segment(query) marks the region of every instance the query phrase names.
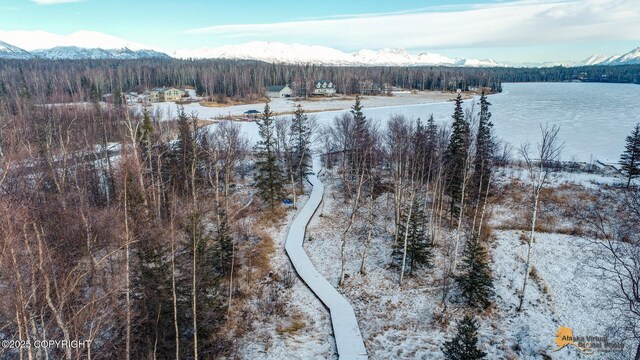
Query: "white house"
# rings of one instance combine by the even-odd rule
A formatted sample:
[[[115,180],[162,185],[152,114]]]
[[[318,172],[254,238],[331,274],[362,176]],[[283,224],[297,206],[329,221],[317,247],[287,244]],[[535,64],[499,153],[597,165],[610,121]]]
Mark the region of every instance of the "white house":
[[[335,86],[331,81],[321,80],[318,80],[314,81],[314,87],[311,94],[316,95],[333,96],[336,92]]]
[[[293,90],[288,86],[290,85],[278,86],[280,85],[276,85],[274,86],[269,86],[267,89],[267,96],[270,98],[280,98],[289,97],[293,94]]]
[[[179,89],[173,88],[155,88],[150,90],[148,94],[151,102],[173,102],[181,100],[181,99],[185,92]]]

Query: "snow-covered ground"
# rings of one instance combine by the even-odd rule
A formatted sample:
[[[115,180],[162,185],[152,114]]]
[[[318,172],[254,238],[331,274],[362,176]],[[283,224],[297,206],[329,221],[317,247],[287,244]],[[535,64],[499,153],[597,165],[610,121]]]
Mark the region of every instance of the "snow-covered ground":
[[[502,343],[505,348],[512,348],[517,345],[520,349],[520,359],[539,359],[544,353],[555,359],[577,359],[577,350],[572,348],[551,352],[557,347],[554,341],[557,329],[561,326],[571,327],[575,336],[604,336],[610,333],[611,320],[616,313],[604,307],[603,296],[608,290],[612,290],[615,285],[601,280],[598,272],[590,265],[594,265],[592,241],[581,237],[543,233],[536,234],[532,255],[532,263],[538,274],[539,278],[529,281],[523,311],[516,315],[519,290],[522,286],[527,247],[520,239],[521,231],[496,231],[496,241],[492,244],[492,259],[498,319],[492,320],[495,333],[484,335],[492,337],[492,341]],[[595,355],[599,360],[607,356],[601,353]]]
[[[554,353],[556,332],[561,325],[572,328],[576,336],[610,336],[612,321],[615,312],[603,306],[602,296],[616,285],[603,282],[595,269],[593,242],[590,238],[552,233],[538,233],[533,247],[532,264],[538,275],[530,278],[523,311],[517,314],[518,294],[522,285],[526,247],[521,230],[494,230],[493,239],[488,243],[495,288],[494,307],[484,314],[478,316],[480,344],[490,359],[573,359],[581,357],[575,349],[563,349]],[[393,223],[392,202],[382,195],[376,202],[376,226],[366,264],[367,275],[359,274],[364,240],[363,230],[366,224],[361,220],[357,221],[346,252],[348,277],[345,285],[339,289],[353,305],[371,359],[443,359],[442,344],[454,334],[456,321],[463,316],[464,304],[448,302],[446,315],[442,317],[441,289],[437,280],[441,275],[437,255],[434,269],[418,271],[399,288],[399,269],[391,265]],[[316,217],[310,223],[305,248],[315,267],[336,287],[340,273],[340,235],[346,225],[349,210],[336,187],[337,179],[326,176],[321,179],[326,185],[325,201]],[[572,189],[569,184],[579,191],[590,192],[594,188],[582,186],[584,178],[578,176],[556,184],[560,189]],[[629,354],[611,353],[597,353],[593,359],[623,359]],[[494,213],[493,225],[510,220],[498,212]],[[510,199],[502,199],[503,203],[491,207],[509,207]],[[614,179],[602,177],[604,184]],[[449,235],[445,234],[442,241],[447,241]]]
[[[285,246],[286,251],[297,272],[303,280],[329,309],[338,353],[340,358],[346,360],[367,359],[367,354],[357,320],[351,305],[315,268],[303,248],[306,226],[316,211],[322,200],[324,192],[324,186],[315,174],[309,174],[308,181],[312,184],[313,188],[308,200],[291,225]],[[314,171],[317,173],[321,167],[319,157],[314,157]]]
[[[270,98],[269,106],[274,113],[289,113],[294,111],[297,104],[302,104],[305,110],[313,112],[320,111],[340,111],[349,110],[354,102],[354,97],[340,97],[314,98],[310,100],[286,98]],[[456,94],[439,92],[420,92],[414,93],[399,92],[391,96],[364,96],[361,103],[365,108],[370,109],[383,107],[427,104],[447,101],[455,98]],[[249,110],[256,110],[262,112],[265,104],[261,103],[215,107],[202,106],[198,103],[184,104],[184,109],[187,114],[196,113],[203,119],[214,119],[227,116],[238,116]],[[151,103],[151,112],[157,112],[162,120],[172,119],[177,116],[178,105],[172,102]],[[136,104],[134,108],[141,110],[141,104]],[[193,93],[189,95],[197,99]]]
[[[302,206],[297,210],[291,210],[281,225],[271,229],[270,233],[275,243],[275,252],[271,260],[271,268],[280,276],[290,273],[294,279],[292,286],[278,295],[285,304],[287,309],[287,316],[269,319],[259,324],[255,324],[255,329],[244,336],[239,351],[242,359],[261,360],[271,360],[290,359],[297,360],[337,358],[336,349],[329,313],[309,288],[296,276],[284,249],[289,227]],[[302,205],[307,201],[308,196],[303,195],[298,200]]]

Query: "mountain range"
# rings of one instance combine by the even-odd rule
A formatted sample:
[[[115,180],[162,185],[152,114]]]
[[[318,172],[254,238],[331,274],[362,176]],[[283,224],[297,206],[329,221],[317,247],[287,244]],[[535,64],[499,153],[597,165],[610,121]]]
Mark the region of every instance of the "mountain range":
[[[283,64],[304,64],[311,63],[319,65],[348,66],[441,66],[464,67],[544,67],[561,65],[555,63],[536,64],[532,63],[523,64],[503,63],[489,59],[453,58],[434,53],[426,52],[412,54],[404,49],[382,49],[377,51],[364,49],[353,53],[347,53],[333,48],[315,45],[287,44],[276,42],[251,42],[243,44],[191,50],[172,51],[171,56],[159,51],[148,49],[139,49],[133,50],[126,46],[121,48],[106,49],[98,47],[89,48],[80,46],[58,46],[50,48],[28,51],[4,42],[0,41],[0,59],[30,59],[34,58],[49,59],[168,59],[173,58],[245,60],[252,60]],[[595,54],[585,60],[575,63],[567,62],[562,65],[569,66],[612,65],[640,64],[640,47],[621,55],[606,56],[601,54]]]
[[[30,53],[22,49],[4,42],[0,41],[0,58],[9,59],[28,59],[34,57]]]
[[[621,65],[640,64],[640,47],[637,47],[629,52],[621,55],[606,56],[601,54],[595,54],[577,64],[578,65]]]
[[[0,42],[0,59],[32,59],[37,58],[54,60],[71,59],[75,60],[82,59],[149,59],[153,58],[162,59],[170,59],[171,57],[164,53],[148,49],[132,50],[126,47],[118,49],[86,48],[75,46],[59,46],[46,49],[40,49],[29,52],[25,50],[1,41]]]
[[[328,47],[312,45],[288,44],[277,42],[261,42],[257,41],[238,45],[228,45],[215,48],[205,48],[193,50],[179,51],[171,54],[175,57],[184,58],[209,58],[235,60],[258,60],[272,63],[295,64],[301,64],[312,63],[320,65],[351,66],[420,66],[431,65],[485,67],[506,66],[493,60],[486,59],[482,60],[475,59],[453,58],[438,54],[425,52],[415,55],[408,52],[404,49],[361,50],[353,53],[348,53]]]

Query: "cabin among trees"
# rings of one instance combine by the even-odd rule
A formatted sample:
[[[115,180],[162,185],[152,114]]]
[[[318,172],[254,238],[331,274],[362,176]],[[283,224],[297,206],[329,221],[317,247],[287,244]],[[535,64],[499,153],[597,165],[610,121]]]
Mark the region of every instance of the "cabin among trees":
[[[155,88],[149,91],[149,98],[151,102],[172,102],[179,101],[186,93],[182,90],[174,88]]]
[[[281,85],[276,85],[272,86],[267,87],[267,96],[270,98],[283,98],[292,96],[293,92],[293,90],[287,85],[279,86]]]

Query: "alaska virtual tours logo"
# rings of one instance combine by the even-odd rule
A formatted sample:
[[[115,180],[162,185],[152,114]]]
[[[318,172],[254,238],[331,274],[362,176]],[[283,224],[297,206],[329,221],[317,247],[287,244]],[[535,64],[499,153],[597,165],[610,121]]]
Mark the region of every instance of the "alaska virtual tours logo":
[[[618,352],[623,350],[624,344],[621,342],[610,342],[607,336],[574,336],[573,333],[572,328],[561,326],[556,333],[555,344],[558,347],[551,351],[558,351],[566,347],[574,347],[584,354],[590,355],[596,352]]]

